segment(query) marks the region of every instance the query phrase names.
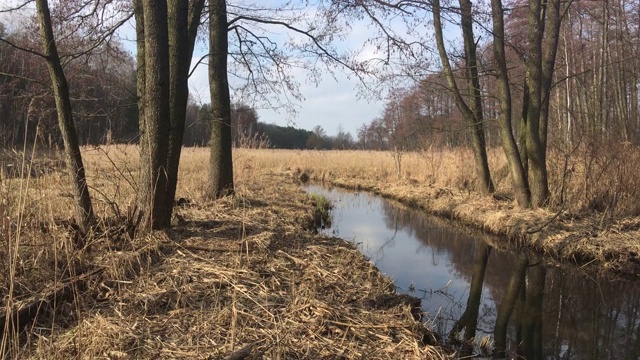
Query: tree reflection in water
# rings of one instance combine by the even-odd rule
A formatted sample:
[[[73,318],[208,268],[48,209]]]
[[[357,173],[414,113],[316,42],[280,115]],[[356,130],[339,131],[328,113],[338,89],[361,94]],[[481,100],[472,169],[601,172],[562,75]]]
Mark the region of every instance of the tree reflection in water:
[[[535,256],[522,251],[516,252],[493,249],[479,236],[471,236],[466,231],[390,201],[363,193],[357,196],[338,189],[324,192],[335,204],[333,228],[326,232],[357,241],[366,255],[374,260],[378,268],[395,279],[400,291],[422,296],[423,309],[427,312],[426,320],[434,324],[444,324],[441,333],[445,338],[466,340],[477,344],[481,338],[491,337],[494,357],[519,356],[533,359],[638,359],[640,355],[640,290],[637,282],[628,282],[590,275],[576,268],[548,265]],[[408,284],[414,284],[419,291],[411,293]],[[322,192],[323,188],[315,187],[311,191]],[[479,351],[467,347],[467,352]]]

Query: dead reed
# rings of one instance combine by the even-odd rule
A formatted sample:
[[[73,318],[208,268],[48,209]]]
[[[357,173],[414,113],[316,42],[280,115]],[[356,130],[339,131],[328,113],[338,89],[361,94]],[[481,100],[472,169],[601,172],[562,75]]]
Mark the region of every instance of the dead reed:
[[[214,202],[203,200],[202,185],[206,179],[207,149],[184,149],[178,194],[189,201],[177,209],[177,224],[172,230],[138,236],[121,227],[94,234],[86,248],[75,250],[64,222],[70,215],[64,175],[56,171],[29,179],[3,179],[3,197],[7,202],[2,231],[7,236],[0,255],[3,269],[0,285],[4,308],[17,314],[30,305],[34,310],[20,326],[21,332],[5,327],[2,333],[2,357],[51,359],[82,358],[133,359],[150,358],[263,358],[274,359],[307,358],[435,359],[447,357],[441,349],[423,343],[433,341],[431,332],[413,318],[411,303],[396,296],[390,279],[384,277],[354,248],[343,240],[320,238],[312,234],[314,208],[303,190],[262,165],[258,154],[241,150],[235,153],[237,196]],[[138,152],[135,147],[84,148],[90,184],[98,201],[98,212],[106,225],[116,212],[124,213],[134,196]],[[21,189],[19,197],[4,188]]]

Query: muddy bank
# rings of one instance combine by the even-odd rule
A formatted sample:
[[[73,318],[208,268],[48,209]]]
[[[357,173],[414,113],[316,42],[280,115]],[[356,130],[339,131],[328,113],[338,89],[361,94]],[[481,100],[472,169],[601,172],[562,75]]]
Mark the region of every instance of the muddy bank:
[[[33,319],[22,335],[8,340],[7,356],[21,358],[104,358],[119,359],[184,358],[236,359],[275,358],[325,358],[410,359],[443,358],[445,353],[442,349],[425,344],[434,340],[429,329],[415,318],[415,298],[395,295],[393,283],[385,277],[350,244],[343,240],[320,237],[313,234],[314,209],[306,193],[291,181],[283,181],[282,177],[257,175],[237,185],[237,197],[210,202],[191,199],[177,210],[177,226],[170,231],[153,233],[116,246],[93,243],[93,249],[112,249],[87,255],[83,268],[100,269],[55,310],[45,317]]]
[[[310,169],[306,169],[312,181],[355,190],[368,191],[376,194],[454,221],[480,229],[490,234],[500,236],[511,246],[528,248],[562,262],[567,262],[631,279],[640,279],[640,223],[640,218],[613,219],[604,214],[594,212],[579,214],[570,214],[561,210],[554,212],[544,209],[528,210],[518,208],[513,200],[504,198],[484,196],[471,192],[455,189],[431,187],[409,182],[395,184],[381,183],[356,176],[346,178],[316,174]],[[299,176],[294,172],[282,174],[295,177]]]

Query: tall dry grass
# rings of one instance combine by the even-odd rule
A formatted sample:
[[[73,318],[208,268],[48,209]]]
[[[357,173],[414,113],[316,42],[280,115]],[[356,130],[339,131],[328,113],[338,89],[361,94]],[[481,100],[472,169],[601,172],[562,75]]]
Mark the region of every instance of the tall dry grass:
[[[54,154],[40,154],[32,149],[25,149],[18,160],[22,176],[3,172],[0,181],[0,235],[3,241],[0,247],[0,294],[5,309],[13,309],[15,305],[28,300],[42,288],[55,288],[82,271],[87,263],[97,261],[95,255],[75,249],[67,224],[73,213],[71,193],[65,169],[37,164],[61,164]],[[248,227],[261,227],[248,209],[256,197],[256,188],[265,174],[287,175],[307,173],[315,181],[340,181],[351,184],[375,184],[381,187],[401,187],[443,189],[476,198],[473,153],[467,149],[440,150],[430,149],[420,152],[330,151],[305,151],[262,149],[234,149],[234,174],[239,197],[229,203],[233,211],[239,211],[239,236],[243,237]],[[640,149],[627,144],[602,146],[580,144],[577,148],[563,151],[556,149],[550,151],[548,161],[552,208],[561,208],[576,214],[596,211],[602,214],[602,219],[639,215],[638,194]],[[110,219],[126,214],[134,204],[137,187],[139,151],[136,146],[115,145],[103,147],[86,147],[82,149],[96,213],[106,227],[112,224]],[[207,177],[209,149],[205,148],[184,148],[181,160],[177,196],[197,202],[205,202],[204,193]],[[489,154],[490,166],[498,193],[508,197],[511,193],[511,185],[503,153],[500,149],[490,149]],[[20,355],[20,336],[4,327],[0,352],[14,358]],[[71,316],[79,320],[84,293],[75,289],[70,309],[55,303],[64,313],[52,312],[46,316]],[[114,250],[104,234],[97,234],[96,245]],[[129,245],[133,258],[148,251],[144,242],[139,247]],[[44,339],[38,339],[49,346],[54,356],[56,344]],[[292,213],[272,214],[278,219],[290,217]],[[51,334],[57,329],[56,321],[49,321]],[[90,328],[81,327],[76,330],[88,332],[77,336],[89,336]],[[122,281],[131,281],[129,277],[123,277]]]
[[[237,157],[251,159],[252,166],[264,170],[268,169],[279,172],[296,171],[307,172],[315,181],[349,180],[351,184],[358,183],[388,186],[409,185],[457,190],[472,195],[477,183],[472,150],[459,148],[455,149],[430,149],[418,152],[345,151],[281,150],[265,149],[261,150],[239,149]],[[550,203],[552,209],[562,208],[576,214],[588,211],[606,212],[613,216],[640,216],[640,204],[637,200],[640,195],[640,166],[640,148],[626,144],[599,146],[593,145],[580,145],[575,149],[564,151],[553,149],[549,151],[548,160],[549,184],[551,195]],[[513,197],[512,186],[506,159],[502,150],[495,148],[488,151],[490,168],[498,195]]]
[[[391,297],[394,289],[356,250],[336,240],[316,241],[299,223],[308,215],[304,194],[291,184],[283,186],[281,179],[263,180],[274,171],[263,163],[261,152],[237,150],[234,155],[237,196],[212,203],[205,200],[204,194],[208,165],[208,149],[192,148],[183,150],[177,196],[189,199],[195,205],[179,210],[191,220],[182,233],[151,234],[126,243],[126,239],[114,239],[111,233],[94,234],[89,248],[76,249],[64,223],[72,214],[70,192],[63,168],[29,177],[2,179],[3,220],[0,286],[4,308],[9,311],[59,287],[92,269],[100,271],[95,279],[44,305],[38,311],[38,320],[21,335],[4,327],[0,354],[9,358],[116,358],[121,359],[166,357],[173,358],[223,357],[251,343],[267,358],[315,357],[374,358],[389,359],[400,353],[403,358],[443,358],[442,352],[433,347],[420,347],[422,325],[414,322],[406,306],[379,304],[373,300]],[[108,227],[110,218],[125,213],[135,199],[139,160],[137,146],[111,146],[98,148],[83,148],[88,177],[98,217]],[[166,238],[171,235],[181,239],[175,244]],[[386,336],[390,328],[398,333],[392,337]],[[363,268],[354,272],[355,265]]]

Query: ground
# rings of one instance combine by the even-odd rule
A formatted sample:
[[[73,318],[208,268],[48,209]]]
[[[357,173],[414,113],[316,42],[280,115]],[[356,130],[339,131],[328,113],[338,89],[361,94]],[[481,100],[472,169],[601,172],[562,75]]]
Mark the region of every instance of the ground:
[[[419,359],[444,358],[445,350],[430,345],[436,338],[417,318],[415,299],[396,295],[392,281],[384,276],[347,241],[315,235],[314,205],[303,189],[291,179],[265,172],[252,172],[251,176],[239,177],[236,196],[213,202],[185,197],[177,209],[174,229],[132,236],[126,228],[94,236],[84,249],[72,254],[66,253],[51,265],[55,276],[38,274],[38,288],[27,286],[22,280],[27,278],[25,274],[16,274],[13,293],[20,294],[8,300],[4,289],[5,304],[23,316],[19,328],[25,331],[20,335],[4,330],[2,351],[10,357],[51,359],[56,358],[150,359],[163,358],[204,359],[355,359]],[[30,305],[38,311],[23,311]]]
[[[574,165],[565,190],[564,179],[570,176],[550,168],[554,204],[548,209],[529,210],[518,208],[511,197],[503,163],[494,154],[490,159],[498,194],[484,197],[475,192],[470,154],[460,150],[405,153],[350,151],[290,151],[237,149],[233,156],[237,195],[213,202],[203,197],[208,153],[206,149],[183,149],[178,188],[178,205],[172,230],[143,234],[136,232],[133,220],[138,162],[136,147],[130,146],[83,148],[94,204],[101,226],[80,243],[73,225],[69,186],[58,161],[48,161],[52,166],[26,168],[21,174],[4,172],[0,192],[0,235],[7,240],[0,249],[0,294],[7,312],[0,317],[2,324],[0,353],[13,358],[97,358],[112,359],[143,358],[264,359],[317,358],[418,359],[447,357],[450,349],[429,345],[438,342],[420,321],[414,298],[395,295],[394,286],[347,241],[314,235],[316,206],[304,191],[301,180],[370,191],[495,235],[494,245],[531,248],[552,258],[635,280],[640,275],[640,218],[636,215],[633,174],[626,172],[628,187],[579,188],[592,179]]]

